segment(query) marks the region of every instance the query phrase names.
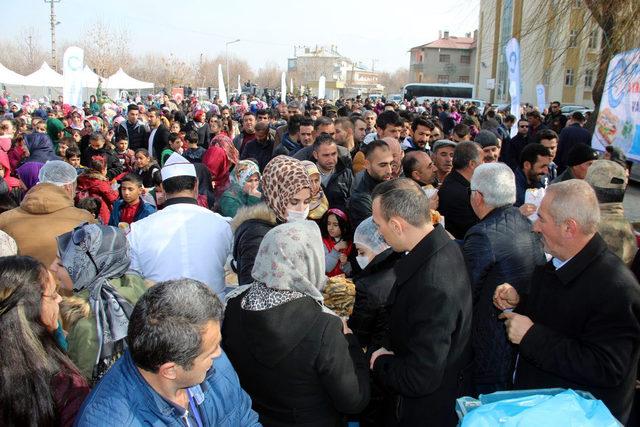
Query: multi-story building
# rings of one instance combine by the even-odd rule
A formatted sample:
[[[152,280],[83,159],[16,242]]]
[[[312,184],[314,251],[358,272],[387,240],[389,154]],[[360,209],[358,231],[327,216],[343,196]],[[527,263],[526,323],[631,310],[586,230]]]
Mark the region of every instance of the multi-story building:
[[[297,85],[310,90],[313,95],[318,95],[318,83],[321,76],[325,76],[325,98],[330,99],[336,99],[342,96],[364,95],[383,92],[384,87],[379,84],[379,74],[356,63],[339,53],[336,46],[332,45],[327,47],[323,46],[308,47],[304,46],[295,47],[294,57],[288,59],[288,74],[292,76]]]
[[[564,104],[576,104],[593,107],[592,88],[596,80],[600,46],[602,38],[601,31],[591,17],[582,0],[493,0],[480,0],[480,21],[476,65],[476,96],[493,103],[509,103],[509,86],[507,64],[505,56],[505,45],[513,37],[519,40],[521,55],[521,102],[537,105],[536,85],[543,84],[545,88],[546,102],[559,101]]]
[[[410,53],[410,81],[418,83],[474,83],[475,79],[476,49],[476,43],[475,34],[468,33],[463,37],[450,36],[449,31],[440,32],[439,38],[429,43],[411,48]]]

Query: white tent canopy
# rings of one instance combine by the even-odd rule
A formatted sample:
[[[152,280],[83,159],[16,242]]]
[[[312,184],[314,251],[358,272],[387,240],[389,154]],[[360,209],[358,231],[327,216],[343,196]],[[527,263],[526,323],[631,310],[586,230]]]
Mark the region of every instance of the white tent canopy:
[[[128,75],[120,68],[117,72],[108,78],[105,84],[105,89],[151,89],[154,87],[153,83],[141,81],[134,78]]]
[[[22,85],[25,79],[25,77],[5,67],[4,65],[0,64],[0,83],[11,85]]]
[[[105,79],[101,77],[93,71],[85,64],[83,71],[83,87],[88,88],[97,88],[101,79],[104,82]]]
[[[63,76],[52,69],[50,67],[45,61],[40,68],[36,71],[34,73],[30,74],[23,79],[22,85],[28,86],[51,87],[55,87],[59,88],[63,87]]]

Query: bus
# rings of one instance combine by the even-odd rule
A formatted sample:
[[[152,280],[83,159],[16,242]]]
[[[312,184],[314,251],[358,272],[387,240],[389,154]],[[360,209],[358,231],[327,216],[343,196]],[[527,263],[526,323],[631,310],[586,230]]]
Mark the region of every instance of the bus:
[[[404,86],[403,93],[405,99],[410,101],[414,98],[428,98],[429,100],[440,99],[470,99],[474,98],[474,85],[466,83],[431,84],[428,83],[412,83]]]

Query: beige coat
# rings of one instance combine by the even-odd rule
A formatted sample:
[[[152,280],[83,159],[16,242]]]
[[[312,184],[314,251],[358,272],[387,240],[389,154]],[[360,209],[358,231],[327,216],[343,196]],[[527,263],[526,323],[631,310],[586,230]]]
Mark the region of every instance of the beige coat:
[[[76,208],[64,188],[48,183],[39,183],[28,192],[19,207],[0,214],[0,229],[14,238],[18,246],[18,254],[32,256],[41,262],[48,268],[57,255],[57,248],[56,237],[70,231],[78,225],[84,222],[96,223],[93,216],[88,211]]]

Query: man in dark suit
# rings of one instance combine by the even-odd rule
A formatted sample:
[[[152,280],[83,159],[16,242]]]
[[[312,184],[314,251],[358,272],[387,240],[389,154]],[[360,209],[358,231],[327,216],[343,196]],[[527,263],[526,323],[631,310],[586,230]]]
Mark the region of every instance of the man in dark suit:
[[[445,228],[457,239],[462,239],[469,228],[479,221],[471,206],[469,196],[470,180],[476,167],[483,163],[483,151],[476,142],[465,141],[458,144],[455,148],[453,158],[453,171],[447,175],[438,192],[439,202],[439,211],[445,218]]]
[[[157,108],[151,107],[148,113],[149,122],[151,129],[148,142],[148,150],[151,156],[153,156],[158,162],[159,165],[161,161],[161,154],[164,149],[168,148],[169,130],[162,122],[160,119],[160,114]]]
[[[604,402],[613,415],[623,424],[627,422],[633,402],[640,349],[640,286],[633,275],[620,258],[610,251],[597,230],[600,217],[598,202],[594,191],[586,181],[573,179],[549,186],[538,210],[538,218],[532,229],[541,234],[545,250],[554,257],[543,266],[535,267],[529,288],[517,290],[509,284],[499,285],[494,295],[494,304],[501,310],[515,308],[515,312],[502,312],[509,341],[519,346],[514,385],[518,389],[552,388],[557,387],[588,391]]]
[[[470,283],[460,246],[450,239],[442,227],[433,225],[429,213],[429,200],[420,187],[405,177],[378,184],[373,193],[373,218],[386,242],[397,252],[408,252],[395,265],[396,281],[389,297],[389,318],[387,344],[372,353],[370,364],[375,380],[396,396],[397,401],[387,413],[383,424],[409,426],[427,425],[434,426],[453,426],[458,421],[454,410],[456,398],[469,393],[471,362],[472,358],[470,343],[472,308]]]

